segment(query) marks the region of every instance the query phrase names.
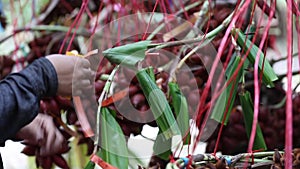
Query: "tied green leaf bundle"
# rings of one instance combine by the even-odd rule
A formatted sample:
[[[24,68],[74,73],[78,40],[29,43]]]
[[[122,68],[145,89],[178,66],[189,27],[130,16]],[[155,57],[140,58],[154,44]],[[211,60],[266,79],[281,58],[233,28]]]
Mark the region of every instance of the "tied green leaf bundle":
[[[249,56],[246,58],[254,65],[257,53],[260,52],[259,59],[259,71],[262,72],[263,72],[263,77],[262,79],[264,83],[267,87],[274,87],[274,86],[273,82],[278,79],[278,78],[270,64],[265,58],[265,57],[263,53],[256,45],[252,43],[252,41],[247,38],[246,37],[240,30],[241,29],[232,29],[232,31],[231,32],[234,37],[237,37],[237,43],[246,53],[249,49],[250,51]]]
[[[153,149],[153,154],[159,157],[164,160],[169,160],[169,158],[172,153],[171,149],[172,147],[172,140],[171,138],[166,140],[163,135],[163,133],[160,129],[159,132],[154,142]]]
[[[141,87],[144,94],[149,104],[150,108],[153,113],[156,120],[158,126],[167,141],[170,138],[175,135],[180,134],[180,132],[174,116],[166,98],[163,92],[158,87],[154,81],[147,72],[151,69],[142,69],[138,71],[137,75],[136,75]]]
[[[100,150],[99,155],[103,160],[116,167],[121,169],[122,168],[128,168],[129,165],[128,154],[127,146],[125,136],[120,126],[113,115],[112,114],[110,109],[104,107],[102,108],[101,109],[101,145],[102,149]]]
[[[146,52],[148,45],[152,42],[150,41],[142,41],[138,42],[121,46],[113,48],[108,49],[102,52],[105,58],[106,58],[111,62],[120,65],[120,64],[126,66],[130,68],[134,68],[138,62],[142,61],[145,57],[145,50]]]
[[[223,121],[223,118],[227,111],[228,112],[225,118],[224,125],[226,125],[229,119],[230,113],[233,107],[233,105],[235,101],[236,96],[238,87],[238,84],[241,78],[243,73],[243,69],[240,69],[235,79],[233,79],[230,83],[227,79],[226,84],[228,84],[228,85],[225,90],[224,89],[217,101],[212,113],[211,118],[215,120],[220,123]],[[241,60],[240,56],[234,56],[236,57],[232,57],[230,62],[226,70],[226,74],[228,80],[229,79],[233,76],[238,67],[239,64]]]
[[[246,91],[242,93],[241,92],[239,96],[241,104],[243,111],[243,115],[245,124],[246,132],[249,139],[250,137],[250,136],[252,128],[253,116],[253,104],[250,93],[247,91]],[[260,126],[257,123],[256,133],[253,148],[255,150],[262,150],[260,149],[266,150],[267,148]]]
[[[105,107],[102,107],[101,110],[101,148],[102,149],[97,152],[97,156],[101,157],[104,161],[110,164],[115,167],[120,168],[128,168],[129,164],[128,155],[128,151],[126,142],[125,137],[121,128],[113,115],[114,113],[109,109]],[[89,169],[94,166],[92,162],[90,161],[86,167],[85,168],[85,169]]]
[[[178,126],[180,130],[184,145],[185,144],[189,144],[190,142],[189,123],[189,117],[188,106],[186,98],[182,93],[179,88],[178,84],[173,82],[171,82],[168,84],[169,88],[169,93],[172,99],[172,100],[171,104],[174,110],[175,115]]]

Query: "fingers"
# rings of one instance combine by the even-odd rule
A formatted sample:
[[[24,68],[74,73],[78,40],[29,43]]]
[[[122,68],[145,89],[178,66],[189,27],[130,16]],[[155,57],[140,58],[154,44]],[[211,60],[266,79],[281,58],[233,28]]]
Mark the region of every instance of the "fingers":
[[[91,63],[87,59],[74,56],[59,55],[55,54],[57,55],[50,55],[45,58],[48,58],[53,65],[56,71],[58,80],[58,89],[57,94],[64,96],[69,96],[74,95],[74,91],[76,92],[76,96],[79,93],[83,93],[82,90],[91,86],[93,83],[95,77],[95,73],[91,68]]]
[[[85,90],[92,89],[94,83],[95,73],[95,72],[90,69],[82,68],[84,69],[79,70],[75,72],[74,71],[73,84],[73,95],[78,95],[76,96],[83,94]]]
[[[41,145],[40,152],[39,152],[41,156],[47,156],[55,154],[60,152],[63,147],[61,147],[66,145],[66,141],[63,136],[56,127],[53,122],[52,118],[48,116],[44,116],[43,121],[42,127],[44,130],[44,143],[45,144]]]
[[[86,59],[79,59],[80,63],[82,67],[82,68],[86,68],[89,69],[91,65],[90,66],[90,62]]]

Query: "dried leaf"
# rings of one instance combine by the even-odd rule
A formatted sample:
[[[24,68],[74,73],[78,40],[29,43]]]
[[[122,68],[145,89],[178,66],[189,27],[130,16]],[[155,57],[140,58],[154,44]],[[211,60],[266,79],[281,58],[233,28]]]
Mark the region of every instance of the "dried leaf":
[[[193,25],[191,24],[195,23],[196,19],[197,19],[196,15],[192,15],[192,16],[189,20],[184,22],[170,31],[164,34],[163,37],[163,41],[166,42],[173,38],[174,38],[183,32],[191,29],[192,27],[193,29]]]

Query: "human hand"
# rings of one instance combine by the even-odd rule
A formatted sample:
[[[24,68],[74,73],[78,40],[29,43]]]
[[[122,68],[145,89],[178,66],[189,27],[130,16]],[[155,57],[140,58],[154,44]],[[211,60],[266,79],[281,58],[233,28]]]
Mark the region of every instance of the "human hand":
[[[50,116],[39,113],[35,119],[29,124],[23,127],[16,135],[16,139],[20,139],[29,144],[32,146],[37,146],[39,151],[38,151],[36,155],[44,157],[45,156],[50,156],[59,153],[65,153],[69,148],[67,144],[67,142],[63,136],[53,123],[53,119]]]
[[[73,95],[80,95],[82,91],[81,89],[87,88],[91,88],[94,80],[93,80],[95,73],[95,72],[90,69],[90,62],[86,59],[74,56],[70,56],[56,54],[54,55],[50,55],[45,57],[50,60],[50,61],[53,65],[56,71],[58,80],[58,91],[57,93],[62,96],[71,96],[72,94],[72,90],[74,91]]]

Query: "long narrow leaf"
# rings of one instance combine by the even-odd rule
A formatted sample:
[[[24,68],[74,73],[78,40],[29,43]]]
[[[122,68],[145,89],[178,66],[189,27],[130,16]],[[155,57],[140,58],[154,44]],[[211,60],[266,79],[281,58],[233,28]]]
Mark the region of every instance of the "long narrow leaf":
[[[166,140],[163,135],[161,130],[159,130],[159,132],[156,139],[155,139],[153,147],[153,154],[164,160],[168,160],[171,154],[172,154],[171,149],[172,144],[172,140],[171,138]]]
[[[189,122],[189,117],[188,106],[186,98],[181,92],[177,83],[170,82],[168,85],[169,87],[169,93],[172,99],[172,100],[171,104],[174,110],[175,115],[177,123],[181,133],[183,140],[184,144],[189,144],[190,142]]]
[[[253,65],[255,62],[256,56],[259,51],[260,51],[259,62],[259,71],[263,71],[263,78],[262,78],[265,85],[269,86],[267,87],[272,87],[274,86],[273,81],[277,80],[278,78],[270,64],[266,59],[264,59],[265,56],[264,55],[256,45],[252,43],[252,41],[248,39],[246,39],[246,36],[238,29],[232,29],[232,31],[231,31],[234,37],[238,36],[237,37],[237,42],[240,47],[242,47],[245,52],[249,50],[250,50],[249,56],[247,58]]]
[[[221,123],[226,112],[226,108],[227,109],[227,113],[224,123],[225,126],[227,124],[230,114],[231,111],[233,107],[233,104],[235,101],[236,96],[237,92],[238,84],[241,78],[243,70],[241,69],[240,69],[236,78],[236,79],[233,80],[228,84],[228,81],[226,81],[227,87],[221,94],[218,99],[215,105],[212,113],[211,118]],[[236,70],[239,64],[241,59],[240,56],[235,56],[237,57],[233,57],[231,61],[226,70],[226,73],[227,79],[231,78]],[[228,104],[229,102],[229,105],[225,105]]]
[[[145,52],[148,46],[151,42],[152,41],[141,41],[135,43],[129,44],[122,46],[117,47],[108,49],[102,52],[105,58],[106,58],[111,62],[117,64],[121,64],[133,68],[131,67],[135,67],[138,62],[143,60],[145,56]]]
[[[143,69],[138,71],[137,75],[136,75],[141,87],[144,94],[149,104],[150,108],[153,113],[159,128],[163,133],[164,137],[166,140],[177,134],[180,134],[176,121],[170,107],[164,94],[158,87],[151,77],[149,75],[147,72],[150,69]]]
[[[124,134],[123,133],[121,128],[118,123],[113,116],[110,109],[109,109],[105,107],[101,108],[101,150],[96,154],[100,157],[105,161],[110,164],[120,169],[123,168],[128,168],[129,163],[127,146]]]
[[[95,167],[95,163],[94,163],[90,161],[89,161],[87,165],[86,165],[84,169],[94,169]]]
[[[240,94],[239,96],[241,104],[243,111],[244,120],[245,124],[246,131],[248,138],[250,138],[251,130],[252,130],[253,114],[253,104],[250,93],[247,91],[245,92]],[[265,150],[267,149],[262,132],[260,127],[258,123],[257,126],[255,138],[255,139],[253,147],[254,150],[258,150],[262,149]]]

